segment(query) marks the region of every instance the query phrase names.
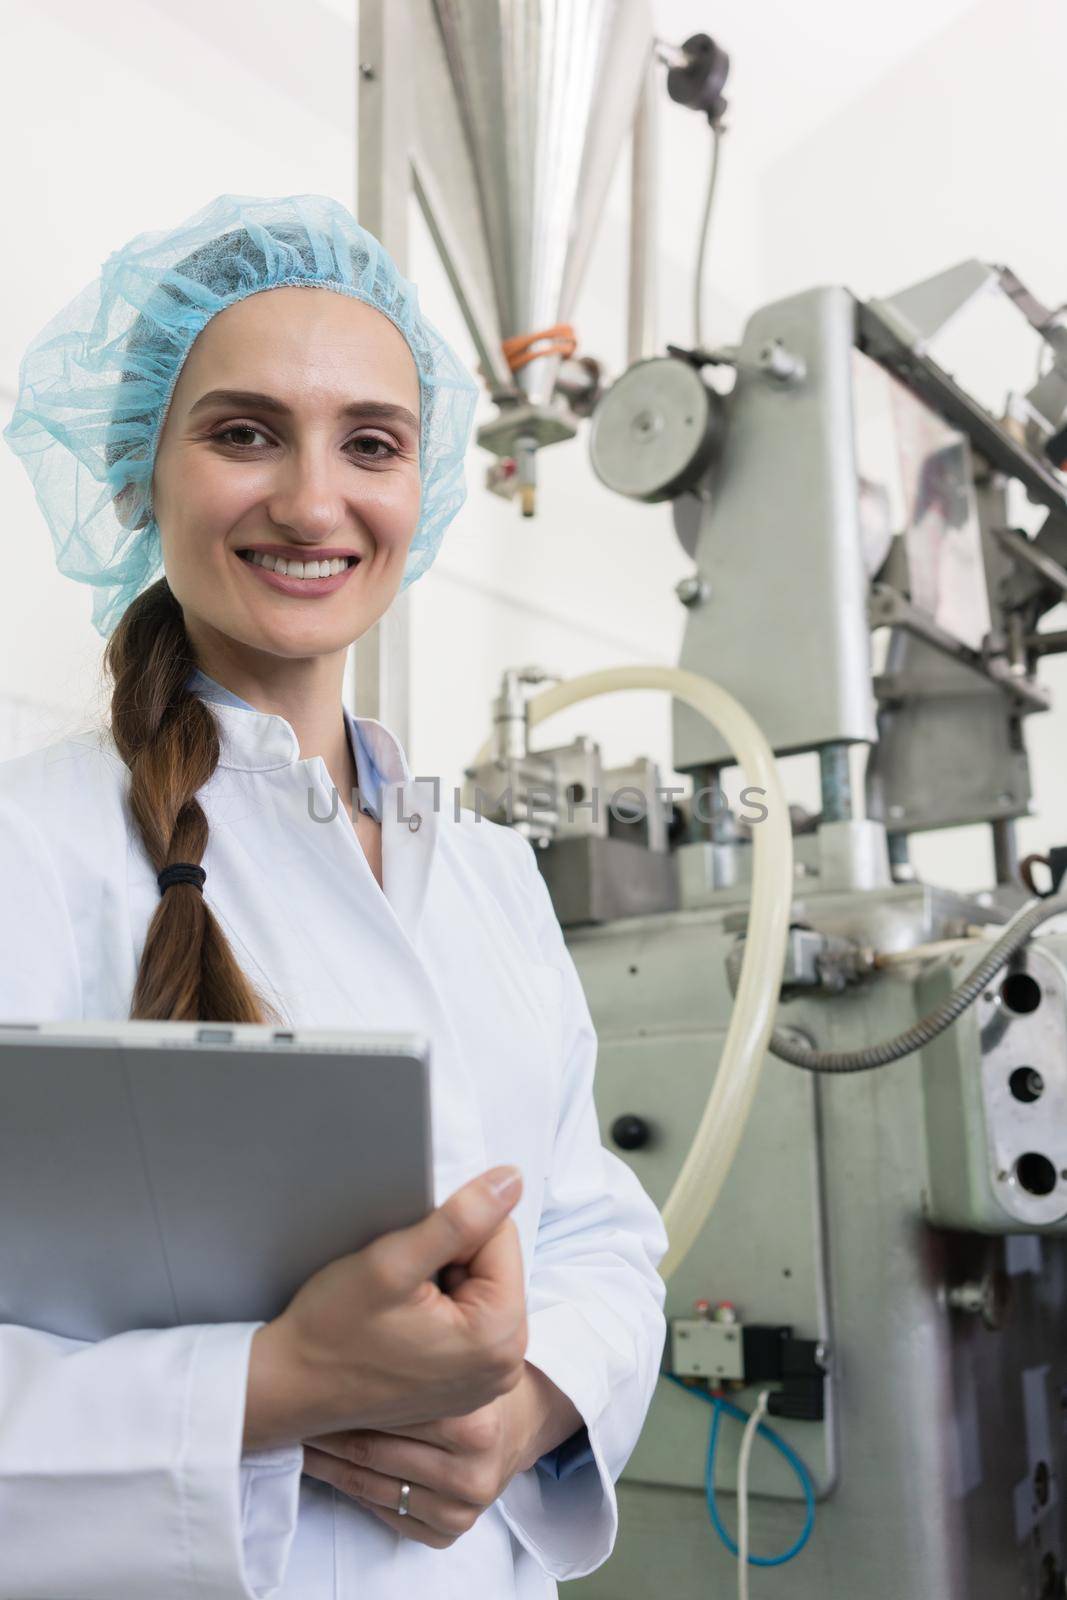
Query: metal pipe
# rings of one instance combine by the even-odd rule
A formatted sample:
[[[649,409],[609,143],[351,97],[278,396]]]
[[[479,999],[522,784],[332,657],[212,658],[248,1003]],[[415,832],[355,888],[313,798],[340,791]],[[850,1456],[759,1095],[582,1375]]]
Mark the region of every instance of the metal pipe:
[[[657,346],[656,308],[657,290],[656,256],[658,183],[658,101],[659,79],[654,58],[649,58],[634,120],[631,142],[630,232],[629,259],[627,361],[631,364],[654,354]]]
[[[412,56],[414,35],[409,0],[362,0],[359,10],[357,104],[357,181],[356,214],[364,225],[381,240],[402,273],[407,267],[411,143],[414,115]],[[385,615],[353,644],[346,665],[349,693],[357,714],[385,722],[405,749],[410,749],[410,685],[411,659],[410,596],[398,595]]]
[[[991,823],[994,851],[995,877],[998,885],[1019,885],[1021,882],[1016,831],[1014,819],[1000,818]]]
[[[901,832],[888,832],[887,837],[888,856],[891,875],[894,882],[915,882],[916,874],[910,859],[910,848],[909,835]]]
[[[1067,630],[1051,630],[1043,633],[1032,633],[1026,636],[1025,648],[1035,657],[1040,657],[1067,652]]]
[[[735,835],[734,817],[728,805],[721,779],[721,768],[709,768],[711,794],[709,798],[712,820],[709,825],[711,843],[718,845],[733,843]]]
[[[1014,528],[998,528],[993,530],[995,538],[1005,550],[1017,560],[1030,567],[1046,580],[1049,586],[1059,591],[1061,595],[1067,597],[1067,568],[1050,556],[1033,540]]]
[[[532,436],[522,435],[515,442],[515,457],[517,469],[518,492],[522,517],[531,517],[535,515],[536,505],[537,440]]]
[[[822,800],[822,822],[827,823],[851,820],[853,816],[853,805],[848,743],[839,741],[822,746],[819,751]]]
[[[721,777],[723,767],[709,763],[696,766],[692,770],[694,804],[691,813],[687,842],[709,842],[713,844],[728,844],[733,842],[735,837],[734,819],[726,799]],[[699,807],[695,803],[697,796],[701,797]]]
[[[522,673],[514,669],[506,669],[503,675],[500,694],[494,701],[492,715],[494,730],[492,758],[502,764],[510,760],[524,761],[528,753],[528,730],[525,695],[522,686],[524,679]]]

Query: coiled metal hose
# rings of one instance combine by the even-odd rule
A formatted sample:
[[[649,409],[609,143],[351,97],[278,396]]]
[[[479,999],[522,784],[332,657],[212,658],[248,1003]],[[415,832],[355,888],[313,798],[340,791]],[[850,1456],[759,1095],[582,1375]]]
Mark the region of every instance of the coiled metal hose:
[[[1067,912],[1067,894],[1038,901],[1024,908],[969,976],[933,1011],[900,1034],[880,1044],[849,1052],[831,1052],[808,1048],[794,1041],[780,1029],[773,1029],[767,1049],[777,1057],[803,1069],[817,1073],[840,1074],[866,1071],[887,1065],[923,1048],[953,1023],[969,1007],[997,973],[1024,944],[1039,925],[1057,915]],[[743,938],[726,958],[727,979],[732,993],[736,990],[738,970],[744,943]]]

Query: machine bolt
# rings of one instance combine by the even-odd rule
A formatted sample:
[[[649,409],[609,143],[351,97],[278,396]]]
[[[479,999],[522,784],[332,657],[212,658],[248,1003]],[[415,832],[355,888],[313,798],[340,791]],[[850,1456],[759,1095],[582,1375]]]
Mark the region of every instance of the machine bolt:
[[[782,1027],[780,1031],[786,1042],[794,1046],[809,1050],[816,1049],[815,1040],[811,1035],[794,1026]]]
[[[947,1300],[951,1308],[974,1314],[981,1311],[985,1301],[985,1284],[978,1282],[966,1282],[953,1287],[948,1291]]]
[[[643,437],[655,436],[663,430],[664,420],[662,413],[645,409],[638,413],[633,420],[634,430]]]
[[[1001,1270],[989,1273],[980,1280],[970,1280],[950,1287],[946,1293],[946,1304],[954,1310],[980,1316],[985,1327],[995,1330],[1003,1326],[1007,1309],[1010,1286],[1006,1276]]]
[[[798,383],[806,376],[806,364],[800,356],[792,352],[778,339],[772,339],[762,346],[757,356],[757,365],[766,377],[785,386]]]
[[[711,591],[709,583],[697,573],[685,577],[679,581],[675,588],[675,593],[682,604],[688,609],[693,609],[706,603],[710,597]]]

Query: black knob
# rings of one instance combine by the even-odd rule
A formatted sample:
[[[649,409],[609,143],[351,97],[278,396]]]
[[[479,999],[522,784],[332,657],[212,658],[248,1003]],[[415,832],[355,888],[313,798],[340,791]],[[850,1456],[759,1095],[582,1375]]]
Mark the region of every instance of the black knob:
[[[713,126],[718,126],[727,108],[727,102],[722,92],[728,77],[730,58],[707,34],[700,33],[687,38],[681,48],[685,64],[670,67],[667,76],[667,92],[674,102],[693,109],[704,111]]]
[[[644,1118],[634,1114],[624,1114],[616,1118],[610,1129],[612,1141],[621,1149],[628,1151],[643,1149],[651,1140],[652,1132],[650,1125]]]

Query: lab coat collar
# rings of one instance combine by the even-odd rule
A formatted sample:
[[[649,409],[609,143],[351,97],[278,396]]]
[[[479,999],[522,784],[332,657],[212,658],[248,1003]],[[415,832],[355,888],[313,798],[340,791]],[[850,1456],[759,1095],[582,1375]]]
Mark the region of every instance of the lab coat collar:
[[[405,754],[395,735],[377,719],[357,717],[343,706],[345,722],[356,763],[360,792],[375,800],[379,820],[383,825],[383,856],[388,900],[406,939],[415,947],[436,851],[439,828],[436,779],[413,777]],[[258,711],[199,670],[189,679],[188,689],[210,703],[219,728],[220,768],[248,772],[265,772],[292,767],[301,761],[298,738],[291,724],[279,714]],[[401,849],[391,842],[398,829],[406,836]],[[321,757],[311,758],[321,765],[323,781],[327,776]]]
[[[230,769],[251,772],[269,771],[295,764],[301,759],[298,738],[291,724],[279,714],[263,712],[237,701],[236,697],[222,699],[227,692],[204,674],[199,672],[190,684],[191,691],[210,702],[219,726],[220,754],[218,766]],[[362,748],[364,744],[383,784],[406,785],[411,779],[410,767],[399,741],[385,725],[373,718],[356,717],[343,705],[343,715],[358,769],[362,768]],[[358,776],[361,789],[372,790],[371,774],[359,769]]]

